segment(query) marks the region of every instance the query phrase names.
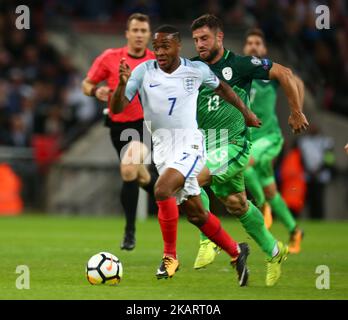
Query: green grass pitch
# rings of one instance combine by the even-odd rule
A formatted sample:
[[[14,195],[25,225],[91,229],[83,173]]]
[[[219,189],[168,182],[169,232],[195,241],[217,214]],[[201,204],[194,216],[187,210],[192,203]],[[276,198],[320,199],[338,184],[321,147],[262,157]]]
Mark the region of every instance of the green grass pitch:
[[[32,215],[24,215],[20,217],[1,217],[0,222],[0,249],[1,255],[0,278],[0,299],[183,299],[348,299],[348,222],[300,222],[306,233],[301,254],[290,256],[284,265],[282,277],[277,285],[271,288],[265,287],[265,260],[261,251],[242,229],[241,225],[234,219],[222,218],[223,224],[236,240],[249,242],[251,246],[251,254],[249,259],[250,275],[249,287],[240,288],[237,283],[235,271],[229,266],[228,256],[222,252],[213,264],[205,269],[196,271],[192,268],[199,242],[199,231],[183,219],[180,220],[178,234],[178,251],[182,269],[170,280],[156,280],[155,272],[161,258],[162,242],[158,222],[154,219],[137,222],[137,248],[131,252],[120,251],[119,246],[123,233],[123,219],[117,218],[75,217],[63,217]],[[90,256],[101,251],[108,251],[119,257],[124,266],[124,276],[120,284],[115,287],[89,285],[85,277],[85,265]],[[18,290],[15,285],[18,275],[15,271],[18,265],[27,265],[30,269],[30,290]],[[330,289],[317,289],[315,285],[318,276],[315,272],[318,265],[327,265],[330,270]],[[283,226],[276,223],[271,229],[280,240],[287,241],[288,236]]]

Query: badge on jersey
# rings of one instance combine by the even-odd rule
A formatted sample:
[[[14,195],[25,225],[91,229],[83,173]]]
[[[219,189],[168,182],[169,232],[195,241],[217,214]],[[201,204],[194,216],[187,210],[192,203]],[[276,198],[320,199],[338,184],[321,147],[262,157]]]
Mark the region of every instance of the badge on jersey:
[[[262,64],[262,61],[258,58],[254,56],[253,56],[251,60],[251,63],[255,65],[257,65],[257,66]]]
[[[195,78],[191,77],[185,77],[183,80],[184,89],[188,92],[191,93],[194,91],[195,85]]]
[[[233,71],[231,67],[226,67],[222,69],[222,74],[224,78],[224,79],[228,81],[232,79],[233,73]]]

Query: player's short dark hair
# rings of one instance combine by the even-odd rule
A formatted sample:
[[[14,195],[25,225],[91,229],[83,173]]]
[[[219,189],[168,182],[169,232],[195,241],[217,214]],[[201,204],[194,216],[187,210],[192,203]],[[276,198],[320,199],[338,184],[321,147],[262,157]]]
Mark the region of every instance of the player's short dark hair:
[[[129,27],[129,26],[132,20],[137,20],[143,22],[147,22],[149,25],[150,27],[150,19],[148,15],[140,13],[133,13],[128,17],[126,27],[128,31]]]
[[[247,31],[245,35],[245,39],[246,39],[250,36],[257,36],[261,38],[263,41],[265,45],[266,43],[266,41],[264,31],[263,33],[262,29],[258,28],[252,28],[248,30]]]
[[[217,31],[223,31],[223,23],[221,19],[216,16],[212,14],[204,14],[193,21],[191,25],[191,31],[195,31],[195,30],[203,27],[206,26],[210,29],[216,32]]]
[[[154,33],[154,34],[159,33],[165,33],[172,34],[172,35],[179,43],[181,40],[181,38],[179,30],[175,27],[171,25],[162,25],[156,29]]]

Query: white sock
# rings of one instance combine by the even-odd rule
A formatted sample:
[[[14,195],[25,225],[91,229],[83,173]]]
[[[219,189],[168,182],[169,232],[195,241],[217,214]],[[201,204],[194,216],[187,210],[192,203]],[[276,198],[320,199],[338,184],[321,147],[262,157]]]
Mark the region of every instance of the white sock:
[[[272,257],[274,257],[278,255],[279,251],[278,244],[276,243],[272,251]]]

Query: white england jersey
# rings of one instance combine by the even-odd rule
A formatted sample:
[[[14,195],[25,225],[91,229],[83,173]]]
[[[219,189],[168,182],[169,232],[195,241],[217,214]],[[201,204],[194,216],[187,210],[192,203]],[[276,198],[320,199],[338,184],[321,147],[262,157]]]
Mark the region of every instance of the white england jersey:
[[[144,113],[144,119],[150,131],[154,132],[159,129],[198,129],[196,118],[198,90],[201,85],[205,85],[213,89],[218,88],[220,81],[205,63],[198,61],[191,61],[184,58],[180,58],[181,62],[180,66],[173,72],[169,74],[161,70],[155,60],[149,60],[138,65],[132,72],[131,76],[128,81],[125,94],[128,100],[131,101],[138,91]]]
[[[205,165],[204,137],[198,128],[196,119],[197,107],[197,99],[200,85],[205,85],[213,89],[217,88],[221,84],[219,80],[206,64],[198,61],[193,62],[180,57],[181,64],[175,71],[169,74],[161,70],[155,60],[149,60],[137,66],[133,71],[127,83],[125,95],[130,102],[138,91],[144,112],[144,119],[147,126],[152,135],[155,164],[160,175],[168,168],[173,168],[180,172],[185,178],[185,183],[182,189],[176,193],[177,204],[180,204],[190,196],[199,195],[201,191],[196,177]]]

